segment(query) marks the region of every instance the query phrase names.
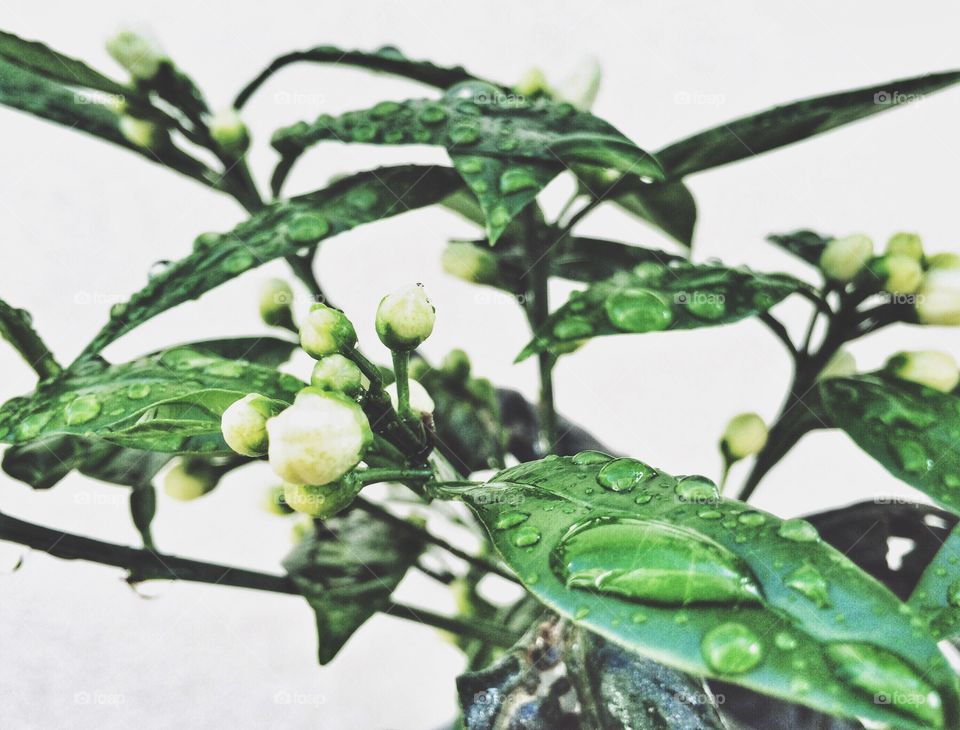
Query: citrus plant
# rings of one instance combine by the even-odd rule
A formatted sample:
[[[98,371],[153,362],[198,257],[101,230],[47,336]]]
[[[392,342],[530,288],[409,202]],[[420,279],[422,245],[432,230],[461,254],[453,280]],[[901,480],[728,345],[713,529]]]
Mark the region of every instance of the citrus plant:
[[[465,653],[468,671],[457,680],[462,710],[457,726],[469,728],[605,728],[839,727],[960,728],[960,686],[947,654],[960,629],[960,568],[955,515],[960,509],[960,395],[957,365],[946,353],[896,352],[879,372],[860,373],[844,346],[894,323],[960,325],[960,255],[928,251],[915,233],[895,233],[881,252],[866,235],[832,236],[804,229],[768,239],[810,266],[808,278],[693,260],[696,207],[685,177],[793,143],[896,106],[887,89],[908,100],[960,82],[960,71],[934,74],[792,103],[720,126],[650,153],[588,110],[599,78],[589,73],[579,89],[555,88],[537,73],[512,86],[405,56],[391,47],[367,53],[324,46],[282,55],[238,93],[231,108],[214,112],[190,77],[151,40],[125,31],[107,49],[129,75],[119,82],[40,43],[0,33],[0,103],[114,143],[237,200],[246,218],[230,231],[197,235],[192,253],[157,270],[143,288],[113,308],[75,362],[63,366],[34,330],[28,313],[0,301],[0,332],[38,374],[36,390],[7,400],[0,409],[4,471],[36,489],[49,489],[72,471],[130,489],[130,511],[144,545],[133,547],[67,534],[0,513],[0,538],[66,558],[100,562],[126,570],[130,582],[177,579],[303,595],[316,614],[320,663],[328,663],[369,617],[381,611],[442,628]],[[726,466],[719,480],[659,470],[656,454],[615,455],[554,411],[551,373],[555,363],[592,338],[722,326],[748,318],[759,318],[791,353],[795,373],[780,414],[769,427],[755,413],[735,416],[718,442]],[[392,354],[391,363],[374,363],[361,352],[351,317],[325,298],[313,259],[321,243],[352,228],[427,206],[444,206],[476,225],[476,240],[449,242],[442,266],[453,276],[515,294],[529,321],[532,338],[517,358],[537,357],[542,391],[536,406],[474,374],[462,350],[431,366],[418,350],[443,312],[416,283],[381,299],[375,333]],[[230,470],[265,459],[278,479],[264,488],[269,511],[295,519],[295,546],[276,575],[163,554],[150,536],[157,481],[176,499],[200,499]],[[807,432],[840,428],[885,468],[942,507],[873,503],[802,519],[781,519],[748,503],[760,480]],[[300,62],[344,64],[408,78],[428,88],[424,98],[382,101],[371,108],[287,123],[270,140],[279,157],[265,198],[248,170],[243,106],[272,75]],[[103,349],[147,320],[274,259],[285,259],[309,302],[282,279],[265,283],[259,311],[271,334],[176,344],[121,364],[104,360]],[[400,165],[346,174],[308,194],[284,197],[284,182],[302,154],[322,144],[429,145],[445,149],[450,166]],[[579,236],[578,224],[600,205],[618,206],[676,240],[673,253]],[[415,569],[450,587],[459,607],[455,616],[398,603],[391,593]],[[541,191],[560,174],[576,180],[576,191],[557,218],[548,219],[536,200]],[[791,296],[809,303],[809,328],[797,341],[773,312]],[[911,536],[918,546],[896,571],[885,562],[887,536]],[[519,585],[521,597],[498,603],[480,585],[490,575]],[[303,379],[281,369],[299,347],[316,362]],[[474,532],[479,549],[465,550],[442,536],[451,524]],[[580,284],[565,303],[547,301],[551,276]],[[746,458],[754,463],[742,486],[730,484],[729,467]]]

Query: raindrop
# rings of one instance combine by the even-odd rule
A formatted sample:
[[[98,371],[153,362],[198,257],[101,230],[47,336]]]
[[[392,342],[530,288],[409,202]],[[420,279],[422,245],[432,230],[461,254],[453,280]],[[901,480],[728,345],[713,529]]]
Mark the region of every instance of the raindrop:
[[[498,516],[494,524],[494,529],[499,530],[509,529],[517,526],[523,523],[530,517],[529,513],[517,511],[508,511]]]
[[[116,319],[122,317],[126,313],[127,307],[127,303],[119,302],[112,305],[109,311],[110,317]]]
[[[676,485],[674,489],[677,496],[681,501],[699,503],[716,503],[720,497],[717,485],[711,480],[703,476],[694,475],[681,478]]]
[[[775,634],[774,641],[775,645],[780,649],[786,651],[791,651],[797,648],[798,643],[795,637],[787,632],[782,631]]]
[[[163,275],[172,266],[172,262],[168,260],[160,260],[153,263],[148,270],[148,279],[154,279]]]
[[[519,528],[513,536],[513,544],[517,547],[527,547],[532,546],[539,542],[541,538],[541,533],[536,528],[526,525]]]
[[[254,259],[251,253],[245,249],[240,249],[235,251],[225,258],[221,265],[224,270],[230,273],[240,273],[250,268],[254,264]]]
[[[791,519],[783,522],[778,529],[778,535],[785,539],[796,542],[814,542],[819,540],[819,535],[815,527],[807,521],[800,519]]]
[[[698,512],[697,516],[702,519],[711,520],[717,520],[722,519],[723,513],[719,511],[710,509],[705,509]]]
[[[483,158],[477,157],[463,157],[458,159],[456,166],[461,173],[468,174],[477,174],[482,172],[484,167],[484,162]]]
[[[20,421],[17,425],[14,430],[15,437],[19,440],[28,440],[36,437],[52,418],[52,413],[44,411],[31,414]]]
[[[295,244],[310,244],[321,240],[329,231],[329,223],[323,216],[313,213],[303,213],[293,218],[289,225],[288,232],[289,237]],[[351,194],[356,195],[359,190]]]
[[[351,190],[347,195],[346,201],[354,207],[360,210],[367,211],[373,208],[378,201],[379,197],[376,191],[372,187],[364,186]],[[325,229],[320,235],[325,235],[327,231]]]
[[[950,605],[956,607],[960,607],[960,580],[955,580],[949,586],[947,592],[947,600]]]
[[[562,319],[555,324],[553,328],[553,335],[559,340],[574,340],[589,337],[593,332],[593,327],[589,320],[581,317],[573,316]]]
[[[209,375],[216,377],[221,377],[234,378],[242,376],[245,368],[241,363],[227,360],[214,363],[204,368],[204,372]]]
[[[765,515],[759,512],[753,511],[748,511],[738,516],[738,522],[743,525],[751,527],[759,526],[765,523],[766,519]]]
[[[699,319],[713,321],[721,318],[726,315],[725,295],[706,291],[696,291],[691,293],[685,293],[682,303],[691,314]]]
[[[522,168],[512,168],[505,171],[501,176],[499,182],[500,191],[504,194],[507,194],[529,189],[539,187],[538,181],[526,170]]]
[[[101,407],[101,403],[98,397],[92,394],[87,394],[78,397],[65,407],[65,418],[67,425],[77,425],[89,422],[95,418],[100,413]]]
[[[604,303],[604,309],[611,324],[622,331],[638,333],[665,330],[673,320],[673,312],[668,303],[659,295],[652,291],[636,288],[629,288],[613,293]]]
[[[510,221],[512,217],[509,211],[503,205],[498,205],[489,212],[488,216],[488,220],[491,225],[497,228],[505,227]]]
[[[427,103],[422,108],[418,116],[419,120],[424,124],[433,125],[443,122],[447,117],[447,113],[440,104]]]
[[[831,605],[828,592],[828,584],[826,580],[817,568],[811,564],[804,563],[785,578],[785,584],[790,588],[800,593],[820,608],[825,608]]]
[[[383,101],[376,104],[370,111],[370,116],[377,119],[383,119],[395,114],[403,108],[401,104],[391,101]]]
[[[644,480],[657,474],[653,468],[641,461],[630,458],[621,458],[611,461],[601,468],[597,475],[596,480],[599,485],[611,491],[620,492],[629,492]]]
[[[572,457],[572,463],[579,466],[607,463],[614,458],[606,453],[594,450],[586,450],[578,453]]]
[[[755,633],[745,625],[733,621],[719,625],[707,632],[703,638],[701,645],[702,654],[708,665],[715,671],[724,675],[741,674],[753,668],[761,661],[763,654],[763,647]]]
[[[451,143],[455,145],[461,145],[472,144],[478,141],[480,134],[478,127],[474,124],[461,122],[449,130],[448,135]]]
[[[359,121],[349,131],[350,136],[353,141],[362,143],[374,140],[378,131],[378,125],[369,121]]]

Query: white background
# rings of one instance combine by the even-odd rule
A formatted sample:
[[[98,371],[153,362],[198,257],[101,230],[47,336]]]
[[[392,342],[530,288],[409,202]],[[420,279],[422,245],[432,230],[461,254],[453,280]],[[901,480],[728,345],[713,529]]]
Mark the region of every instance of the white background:
[[[143,23],[220,107],[275,55],[321,43],[369,49],[391,42],[410,54],[510,82],[535,64],[559,80],[591,54],[600,59],[606,76],[595,110],[649,150],[714,124],[788,100],[956,67],[957,7],[947,2],[892,3],[632,2],[340,3],[57,3],[5,4],[0,25],[123,77],[103,50],[103,40],[122,23]],[[9,728],[437,728],[454,714],[453,676],[461,669],[459,654],[432,631],[393,618],[375,617],[325,669],[314,663],[314,627],[306,604],[294,598],[200,585],[149,585],[147,601],[125,586],[118,571],[31,553],[17,573],[0,575],[0,716]],[[36,326],[60,358],[68,362],[104,321],[108,305],[142,286],[152,261],[186,255],[197,232],[228,229],[244,217],[234,202],[124,151],[5,109],[0,114],[1,297],[32,312]],[[957,214],[960,90],[955,89],[806,143],[689,179],[701,209],[694,255],[810,276],[814,273],[763,242],[765,234],[807,227],[836,234],[867,232],[880,242],[897,230],[918,230],[931,250],[959,250]],[[718,474],[717,438],[729,416],[748,409],[773,417],[789,377],[784,350],[760,324],[749,322],[702,332],[602,339],[562,361],[556,375],[559,408],[612,446],[677,473]],[[437,260],[447,237],[471,235],[472,228],[448,213],[429,209],[356,230],[323,245],[318,271],[332,298],[351,315],[370,354],[385,355],[372,333],[372,315],[381,294],[409,281],[424,281],[438,309],[438,328],[424,350],[435,359],[456,345],[469,351],[478,373],[534,394],[535,366],[511,364],[528,333],[512,300],[443,276]],[[173,553],[274,571],[289,546],[289,523],[259,511],[260,495],[273,478],[262,464],[234,474],[211,495],[188,505],[161,498],[155,530],[160,548]],[[837,432],[820,432],[806,438],[770,475],[756,495],[756,504],[786,516],[884,495],[916,497]],[[276,159],[267,142],[272,129],[295,121],[425,92],[412,84],[355,70],[301,65],[283,71],[254,97],[245,115],[254,135],[253,169],[263,182]],[[275,263],[160,317],[121,340],[107,354],[118,361],[175,341],[261,332],[253,293],[259,281],[284,271]],[[0,478],[0,509],[37,522],[117,541],[135,543],[120,490],[71,476],[52,491],[36,493],[4,476]],[[288,193],[315,189],[333,173],[410,160],[444,160],[436,151],[326,146],[311,151],[290,180]],[[935,346],[960,356],[956,331],[896,327],[854,346],[861,368],[874,369],[894,350]],[[583,232],[669,249],[666,239],[616,211],[600,210],[582,228]],[[0,349],[3,398],[32,389],[31,371],[6,347]],[[400,596],[441,611],[452,609],[448,598],[422,581],[405,583]],[[795,333],[804,326],[807,309],[801,301],[776,309]],[[544,196],[547,209],[555,211],[565,193],[561,183]],[[2,570],[8,571],[22,551],[2,544]]]

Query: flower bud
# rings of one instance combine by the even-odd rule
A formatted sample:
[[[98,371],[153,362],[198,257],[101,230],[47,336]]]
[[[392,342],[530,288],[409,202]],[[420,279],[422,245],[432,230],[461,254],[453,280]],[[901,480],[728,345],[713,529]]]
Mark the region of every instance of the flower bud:
[[[923,257],[923,248],[922,241],[919,235],[912,233],[901,232],[893,235],[889,240],[886,247],[886,253],[889,255],[905,255],[919,262]]]
[[[864,235],[853,235],[842,238],[834,239],[827,244],[820,258],[820,267],[829,279],[840,282],[847,282],[852,280],[866,265],[873,255],[873,244],[870,238]]]
[[[743,413],[732,418],[728,424],[721,439],[721,450],[730,462],[736,461],[760,452],[766,444],[768,433],[766,425],[759,415],[752,413]]]
[[[960,268],[931,268],[924,276],[916,300],[916,309],[918,317],[922,324],[960,326]]]
[[[435,319],[435,309],[428,299],[422,286],[415,285],[397,291],[383,298],[378,308],[376,316],[376,330],[383,344],[392,350],[405,351],[414,349],[427,339],[433,330]]]
[[[450,241],[441,256],[441,264],[444,271],[452,276],[471,283],[484,284],[494,284],[499,281],[497,258],[487,250],[467,241]]]
[[[164,476],[163,488],[165,493],[172,498],[181,501],[189,501],[201,497],[214,489],[218,482],[216,475],[210,469],[198,468],[198,464],[193,464],[187,459],[181,459],[176,461]]]
[[[939,253],[928,258],[928,264],[930,269],[960,269],[960,255],[953,253]]]
[[[267,452],[267,439],[266,422],[273,414],[273,405],[271,400],[259,394],[251,393],[236,401],[225,410],[221,417],[221,429],[224,439],[229,447],[238,454],[252,457],[261,456]]]
[[[293,510],[320,519],[326,519],[338,513],[350,504],[361,490],[362,485],[359,481],[349,480],[344,480],[321,486],[286,484],[284,488],[285,503]]]
[[[824,380],[832,378],[847,377],[857,373],[857,365],[854,356],[847,350],[843,349],[835,353],[818,375],[818,380]]]
[[[409,403],[411,410],[422,415],[429,415],[433,413],[435,406],[434,401],[425,388],[417,381],[412,379],[408,379],[409,391]],[[392,383],[384,389],[388,395],[395,410],[399,408],[399,403],[396,383]]]
[[[250,141],[248,129],[241,119],[237,110],[233,106],[220,110],[213,115],[209,123],[209,129],[211,137],[223,150],[236,157],[242,156],[249,146]]]
[[[135,145],[150,150],[158,149],[164,137],[164,132],[151,122],[134,117],[123,115],[119,121],[119,130],[125,139]]]
[[[358,404],[342,395],[305,390],[296,397],[294,404],[267,422],[269,441],[268,457],[271,467],[285,481],[295,484],[324,485],[337,480],[358,464],[373,438],[367,418]]]
[[[259,310],[261,318],[268,326],[293,326],[293,317],[291,307],[293,300],[293,291],[287,282],[278,278],[273,278],[265,281],[260,289]]]
[[[469,377],[471,369],[471,365],[467,354],[461,349],[454,349],[447,354],[442,362],[441,368],[445,374],[460,382],[466,382]]]
[[[899,378],[921,384],[942,392],[950,392],[960,383],[960,374],[956,361],[950,354],[940,351],[899,352],[889,359],[886,367]]]
[[[904,254],[888,254],[880,260],[879,270],[885,277],[883,288],[889,293],[904,295],[915,293],[919,287],[923,276],[923,272],[919,260]]]
[[[282,516],[287,516],[294,511],[287,505],[284,493],[284,485],[279,485],[268,488],[264,494],[262,504],[265,511],[271,514]]]
[[[342,355],[336,353],[320,359],[315,365],[311,377],[311,385],[319,390],[340,392],[350,397],[359,396],[363,390],[363,376],[358,366],[352,361]]]
[[[320,303],[316,303],[301,323],[299,331],[301,346],[311,356],[318,359],[352,348],[356,345],[357,337],[353,325],[344,313]]]
[[[584,61],[572,74],[552,90],[554,98],[560,101],[564,101],[583,111],[588,111],[592,108],[599,90],[602,77],[602,69],[597,59],[591,56]]]
[[[542,69],[538,67],[531,67],[524,73],[520,79],[514,86],[516,93],[525,97],[541,96],[547,90],[548,86],[547,79]]]
[[[167,59],[156,40],[146,35],[142,35],[130,30],[122,30],[106,41],[106,49],[110,56],[129,72],[136,79],[142,81],[149,81],[156,76],[161,66]]]

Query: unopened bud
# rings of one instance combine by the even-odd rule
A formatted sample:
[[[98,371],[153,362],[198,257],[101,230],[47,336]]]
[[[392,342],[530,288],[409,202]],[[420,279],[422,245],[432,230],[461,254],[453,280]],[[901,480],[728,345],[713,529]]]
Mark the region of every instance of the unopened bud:
[[[274,404],[271,400],[259,394],[251,393],[235,402],[225,410],[221,418],[221,431],[228,446],[237,453],[245,456],[256,457],[267,453],[267,437],[266,422],[273,414]]]
[[[598,60],[594,57],[590,57],[579,65],[569,77],[552,89],[552,94],[557,100],[566,102],[583,111],[588,111],[592,108],[599,90],[602,77],[602,69]]]
[[[883,287],[885,291],[894,294],[905,295],[915,293],[921,284],[923,273],[919,260],[904,254],[888,254],[879,261],[879,271],[885,276]]]
[[[320,359],[315,365],[311,377],[311,385],[321,390],[339,392],[351,397],[359,396],[363,391],[363,376],[358,366],[352,361],[342,355],[336,353]]]
[[[767,427],[761,417],[754,413],[745,413],[736,416],[729,421],[721,440],[721,449],[726,457],[731,462],[736,461],[760,452],[766,444],[768,433]]]
[[[471,369],[471,365],[467,354],[461,349],[453,349],[445,357],[441,366],[444,373],[460,382],[466,382],[469,377]]]
[[[311,309],[301,324],[299,331],[302,348],[311,356],[318,359],[353,348],[357,341],[356,333],[352,323],[342,312],[317,302]]]
[[[195,464],[191,465],[188,459],[180,459],[173,464],[164,477],[163,487],[166,494],[172,498],[181,501],[188,501],[196,499],[206,494],[214,489],[218,480],[211,470],[202,468]]]
[[[954,390],[960,381],[960,374],[956,361],[950,354],[940,351],[920,351],[916,352],[902,352],[890,358],[887,363],[887,368],[899,378],[921,384],[945,393]]]
[[[344,480],[321,486],[286,484],[284,488],[285,503],[293,510],[320,519],[326,519],[338,513],[350,504],[361,490],[362,484],[357,480]]]
[[[912,233],[901,232],[893,235],[889,240],[886,247],[886,253],[889,255],[904,255],[919,261],[923,259],[923,247],[922,240],[919,235]]]
[[[820,267],[829,279],[840,282],[848,282],[852,280],[861,272],[873,255],[873,244],[870,238],[864,235],[853,235],[842,238],[834,239],[827,244],[820,258]]]
[[[220,110],[211,117],[209,124],[210,135],[223,150],[236,157],[242,156],[249,146],[250,140],[248,130],[235,108],[230,107]]]
[[[107,52],[136,79],[142,81],[149,81],[156,76],[162,64],[168,59],[154,38],[128,30],[122,30],[106,42]]]
[[[471,283],[484,284],[494,284],[499,280],[497,259],[490,251],[467,241],[451,241],[442,254],[441,263],[443,270],[450,275]]]
[[[135,145],[150,150],[154,150],[161,146],[165,133],[152,122],[125,115],[119,118],[119,130],[125,139]]]
[[[547,90],[548,86],[547,79],[543,71],[538,67],[532,67],[524,73],[520,79],[514,86],[514,90],[522,96],[529,97],[533,97],[541,95]]]
[[[287,282],[282,279],[272,278],[264,282],[260,290],[259,311],[262,321],[271,326],[282,326],[291,327],[293,323],[293,317],[291,307],[293,300],[293,291]]]
[[[916,300],[916,310],[920,322],[926,324],[956,326],[960,325],[960,268],[931,268],[924,276]]]
[[[433,330],[435,319],[435,309],[428,299],[422,286],[416,285],[404,288],[385,297],[381,301],[376,314],[376,330],[383,344],[395,351],[406,351],[414,349],[427,339]]]

